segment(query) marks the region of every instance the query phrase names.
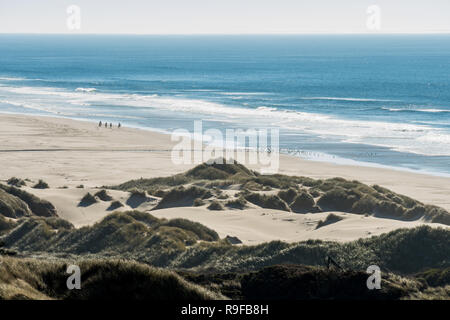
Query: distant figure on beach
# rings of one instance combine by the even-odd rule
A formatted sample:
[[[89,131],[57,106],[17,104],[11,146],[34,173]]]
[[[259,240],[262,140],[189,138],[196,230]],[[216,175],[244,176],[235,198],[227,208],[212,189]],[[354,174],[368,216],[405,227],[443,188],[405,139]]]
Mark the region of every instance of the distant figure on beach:
[[[99,122],[99,127],[103,126],[102,125],[102,121]]]
[[[110,127],[112,130],[112,123],[110,123]]]
[[[107,122],[105,122],[105,128],[107,128]]]
[[[118,124],[118,128],[120,128],[121,127],[121,123],[119,122]]]

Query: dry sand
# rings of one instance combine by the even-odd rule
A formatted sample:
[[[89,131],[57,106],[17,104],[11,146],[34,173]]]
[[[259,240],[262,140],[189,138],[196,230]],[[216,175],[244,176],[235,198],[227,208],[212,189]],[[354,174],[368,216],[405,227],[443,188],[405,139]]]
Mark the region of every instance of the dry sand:
[[[197,164],[174,164],[171,160],[171,149],[174,144],[168,135],[142,130],[126,128],[99,128],[96,123],[57,118],[0,114],[0,180],[5,180],[13,176],[34,181],[43,179],[51,186],[48,190],[26,189],[55,204],[60,216],[74,223],[77,227],[94,223],[110,212],[106,210],[109,204],[101,202],[89,207],[79,207],[78,202],[87,191],[96,192],[100,186],[116,184],[142,177],[166,176],[185,171]],[[151,212],[157,216],[172,217],[182,217],[201,222],[217,231],[222,236],[237,236],[247,243],[257,243],[275,239],[294,241],[311,238],[345,241],[382,233],[401,227],[412,227],[423,222],[408,222],[346,214],[346,219],[314,231],[317,222],[327,214],[303,215],[262,209],[232,210],[212,212],[202,208],[174,208]],[[450,178],[386,169],[315,162],[282,155],[280,159],[280,173],[318,178],[340,177],[357,180],[370,184],[378,184],[426,203],[440,206],[450,210]],[[110,191],[115,199],[125,202],[128,196],[126,192]],[[75,188],[82,183],[86,189]]]
[[[343,219],[339,221],[316,229],[318,222],[325,219],[331,212],[326,212],[310,214],[303,214],[267,209],[246,209],[245,211],[237,210],[211,211],[205,208],[189,208],[174,208],[158,210],[151,212],[155,217],[171,219],[176,218],[187,218],[199,222],[218,232],[220,237],[233,236],[237,237],[245,244],[258,244],[269,241],[278,240],[289,242],[296,242],[311,239],[317,239],[342,242],[378,235],[400,228],[412,228],[424,224],[434,227],[446,227],[445,225],[425,223],[421,221],[409,222],[341,212],[332,212]]]

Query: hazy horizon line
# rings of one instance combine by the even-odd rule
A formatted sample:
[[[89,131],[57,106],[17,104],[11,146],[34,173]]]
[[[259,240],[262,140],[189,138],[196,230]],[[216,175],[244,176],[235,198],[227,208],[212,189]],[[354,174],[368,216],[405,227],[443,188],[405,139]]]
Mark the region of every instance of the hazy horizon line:
[[[355,35],[368,35],[372,36],[379,35],[450,35],[450,30],[448,31],[417,32],[298,32],[286,33],[282,32],[278,33],[211,33],[113,33],[94,33],[72,32],[0,32],[0,35],[125,35],[148,36],[203,36],[201,35],[210,36],[216,35],[219,36],[246,36],[250,35],[255,36],[280,35]]]

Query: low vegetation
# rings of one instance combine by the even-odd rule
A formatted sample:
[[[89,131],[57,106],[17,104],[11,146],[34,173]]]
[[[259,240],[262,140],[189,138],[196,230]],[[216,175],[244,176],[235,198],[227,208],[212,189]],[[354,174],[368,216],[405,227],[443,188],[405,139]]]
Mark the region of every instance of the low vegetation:
[[[217,211],[224,210],[224,208],[222,204],[221,203],[221,202],[215,200],[213,201],[208,205],[207,209]]]
[[[111,202],[110,206],[107,209],[107,211],[112,211],[120,208],[124,206],[123,203],[117,200],[112,202]]]
[[[296,213],[321,212],[320,208],[315,205],[315,203],[314,199],[309,193],[305,192],[300,192],[289,205],[292,211]]]
[[[110,201],[114,199],[108,194],[106,190],[103,189],[94,194],[94,196],[103,201]]]
[[[316,228],[317,229],[340,221],[344,219],[343,218],[335,214],[332,213],[328,215],[324,220],[320,220],[317,225]]]
[[[154,209],[155,210],[164,208],[177,207],[189,206],[193,206],[195,200],[198,199],[202,200],[210,198],[213,196],[211,192],[204,188],[194,186],[186,188],[182,186],[181,187],[173,188],[165,195]]]
[[[324,265],[325,257],[332,256],[342,268],[353,270],[364,270],[369,265],[376,264],[393,272],[409,273],[420,272],[427,269],[450,267],[450,230],[424,226],[411,229],[400,229],[378,236],[345,243],[311,240],[295,243],[287,243],[275,241],[254,246],[234,246],[218,237],[217,233],[207,227],[191,222],[176,220],[172,222],[139,211],[114,212],[94,225],[75,229],[67,222],[58,218],[29,218],[18,221],[18,225],[2,237],[6,247],[25,254],[55,254],[92,255],[100,257],[114,256],[132,259],[148,263],[156,266],[197,270],[214,270],[222,272],[240,270],[257,270],[263,267],[281,263],[302,264],[319,266]]]
[[[13,220],[7,218],[2,215],[0,215],[0,236],[7,233],[18,225],[18,223]]]
[[[241,281],[242,295],[244,299],[260,300],[264,299],[277,300],[294,300],[299,299],[304,300],[327,299],[376,300],[395,300],[408,297],[413,293],[420,291],[423,286],[420,282],[412,280],[407,280],[386,273],[382,279],[381,290],[368,290],[366,283],[368,275],[362,271],[349,271],[331,270],[321,267],[317,267],[297,265],[275,265],[243,276]]]
[[[276,195],[269,195],[257,193],[249,193],[243,196],[247,201],[252,203],[263,208],[275,209],[280,210],[286,211],[290,211],[290,209],[288,205]]]
[[[234,209],[238,209],[242,210],[248,207],[247,202],[244,197],[238,197],[238,198],[227,201],[225,205],[226,207]]]
[[[86,207],[94,204],[98,202],[97,198],[90,193],[88,193],[90,192],[86,193],[80,201],[78,205],[78,206],[82,207]]]
[[[44,181],[40,179],[33,187],[33,188],[38,189],[48,189],[49,187],[49,185]]]
[[[55,207],[49,202],[39,198],[25,191],[12,186],[7,186],[0,183],[0,214],[7,216],[16,217],[33,215],[46,217],[57,216]],[[14,211],[14,214],[10,213]]]
[[[324,211],[338,211],[406,220],[424,219],[426,221],[450,225],[450,213],[444,209],[435,206],[427,205],[403,195],[398,194],[377,185],[371,186],[355,181],[351,181],[340,178],[318,180],[306,177],[289,176],[277,174],[273,175],[262,175],[248,169],[236,162],[227,164],[224,159],[218,159],[216,163],[204,163],[186,172],[169,177],[133,180],[110,188],[127,191],[135,189],[146,190],[150,193],[163,198],[154,209],[184,206],[194,206],[195,199],[215,198],[219,200],[228,196],[223,194],[209,194],[209,190],[215,187],[225,189],[232,186],[241,190],[241,196],[247,201],[259,207],[302,213],[312,213]]]
[[[81,290],[68,290],[66,284],[68,276],[66,272],[69,263],[57,262],[49,262],[41,260],[31,259],[4,258],[0,266],[0,299],[60,299],[103,300],[107,299],[134,300],[199,300],[226,299],[223,295],[208,290],[185,280],[174,272],[155,268],[135,262],[129,261],[105,259],[93,260],[77,260],[70,263],[80,266],[83,276]]]
[[[328,299],[332,298],[353,299],[448,299],[450,292],[450,229],[425,226],[408,229],[400,229],[381,235],[344,243],[316,240],[289,243],[274,241],[257,245],[242,245],[237,237],[227,236],[224,240],[213,230],[201,224],[184,219],[159,219],[157,209],[206,205],[209,210],[242,209],[253,206],[297,213],[313,213],[323,211],[339,211],[406,220],[420,219],[450,225],[449,213],[441,208],[427,205],[379,186],[369,186],[358,182],[337,178],[322,180],[281,175],[261,175],[235,162],[230,164],[206,163],[172,177],[133,180],[112,188],[131,192],[126,204],[134,208],[145,202],[151,202],[152,213],[137,211],[112,212],[94,225],[77,228],[57,216],[55,208],[49,203],[12,185],[0,185],[0,241],[5,245],[0,253],[13,252],[18,254],[18,258],[4,258],[0,268],[0,298],[65,299],[125,298],[136,299],[209,299],[213,298],[260,299]],[[84,291],[67,291],[65,287],[67,260],[76,261],[88,274],[83,281]],[[368,291],[366,285],[366,267],[374,264],[381,267],[383,275],[382,290]],[[91,205],[99,200],[108,201],[114,200],[104,188],[94,195],[86,193],[79,205]],[[343,215],[330,213],[315,228],[321,228],[340,221]],[[324,268],[325,262],[330,256],[343,269],[331,270]],[[124,206],[121,201],[112,201],[108,210],[115,210]],[[32,256],[39,259],[23,259]],[[167,270],[177,270],[177,274]]]
[[[446,267],[448,268],[443,268],[441,269],[437,268],[429,269],[415,275],[416,278],[423,279],[430,286],[435,287],[439,287],[450,286],[450,267]]]
[[[0,213],[4,216],[12,218],[17,218],[31,215],[31,212],[25,202],[11,194],[8,193],[2,189],[0,189]]]
[[[7,184],[15,187],[19,188],[26,185],[26,182],[23,180],[15,177],[11,177],[11,178],[7,180]]]

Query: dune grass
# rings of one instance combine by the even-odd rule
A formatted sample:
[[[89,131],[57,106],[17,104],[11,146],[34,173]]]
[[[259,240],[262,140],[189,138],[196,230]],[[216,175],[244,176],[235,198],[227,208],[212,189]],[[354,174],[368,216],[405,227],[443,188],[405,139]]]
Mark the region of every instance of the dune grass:
[[[450,230],[425,226],[409,229],[399,229],[379,236],[343,243],[315,240],[290,243],[275,241],[254,246],[234,245],[224,239],[220,239],[216,232],[198,223],[183,219],[165,220],[141,211],[114,212],[95,224],[77,229],[66,221],[50,215],[35,216],[37,211],[52,208],[43,201],[24,191],[12,186],[0,185],[0,208],[19,208],[22,203],[31,212],[13,223],[7,218],[0,219],[0,233],[7,248],[15,250],[22,254],[50,257],[69,256],[77,259],[82,256],[100,259],[111,257],[134,260],[160,267],[188,270],[192,272],[257,272],[266,267],[281,264],[299,264],[318,267],[323,266],[326,258],[332,256],[344,270],[346,283],[351,287],[354,282],[369,265],[376,264],[387,270],[404,274],[420,274],[420,278],[404,295],[393,289],[387,296],[396,298],[439,297],[445,295],[446,274],[443,270],[450,267]],[[338,178],[319,180],[303,177],[292,177],[281,175],[262,176],[238,164],[204,164],[179,175],[163,178],[133,180],[114,188],[129,191],[132,197],[147,198],[147,193],[161,191],[161,199],[154,209],[200,205],[207,203],[232,208],[241,208],[249,202],[256,206],[293,212],[340,211],[408,220],[423,219],[429,221],[450,224],[448,212],[441,208],[427,205],[379,186],[369,186],[359,182]],[[59,294],[32,290],[33,286],[17,289],[15,294],[19,295],[30,288],[28,294],[36,298],[41,296],[61,298]],[[233,185],[237,199],[220,201],[216,200],[224,193],[221,189]],[[249,297],[258,293],[259,275],[253,275],[254,286],[247,286],[248,292],[240,291],[240,295]],[[301,270],[292,272],[300,279],[313,278],[322,271]],[[318,228],[337,221],[338,215],[329,214],[325,220],[320,222]],[[317,293],[313,287],[306,287],[297,294],[309,292],[327,298],[327,292]],[[270,272],[287,278],[287,284],[299,279],[292,279],[282,270],[275,269]],[[419,292],[411,289],[423,282],[430,286],[437,284],[437,288],[426,288]],[[236,290],[243,282],[234,278],[230,283],[230,290]],[[260,191],[251,192],[245,186],[252,186]],[[99,293],[94,290],[87,297],[95,297]],[[343,298],[349,293],[345,290],[339,293]],[[438,270],[425,273],[429,268]]]
[[[0,183],[0,190],[2,198],[6,199],[9,197],[10,201],[14,201],[15,205],[11,207],[15,210],[20,207],[20,210],[24,210],[23,208],[24,205],[19,203],[21,201],[28,207],[29,210],[25,210],[27,214],[30,211],[33,215],[46,217],[57,216],[56,209],[51,203],[45,200],[39,198],[25,191],[12,186],[7,186]],[[1,204],[1,199],[0,197],[0,206]],[[17,203],[17,199],[20,200]],[[7,197],[6,194],[10,195]],[[16,200],[11,200],[15,198]]]
[[[82,207],[86,207],[94,204],[98,202],[97,198],[90,193],[88,192],[83,196],[78,205],[78,206]]]
[[[222,204],[220,204],[222,203],[216,200],[214,200],[208,205],[207,209],[209,210],[218,211],[224,210],[224,208]]]
[[[117,200],[112,202],[111,202],[110,206],[107,209],[107,211],[112,211],[120,208],[124,206],[125,205],[121,202]]]
[[[94,194],[94,196],[103,201],[110,201],[114,199],[108,194],[106,190],[103,189]]]
[[[193,206],[196,199],[204,200],[212,197],[213,195],[210,191],[204,188],[193,186],[186,188],[182,186],[181,187],[173,188],[166,194],[164,196],[154,209],[155,210],[165,208],[176,207],[189,206]]]
[[[41,260],[31,259],[3,258],[0,268],[0,299],[55,299],[108,300],[112,299],[131,300],[203,300],[225,299],[223,295],[208,290],[185,280],[175,273],[170,271],[151,267],[136,262],[110,259],[84,260],[77,260],[67,263],[57,261],[51,262]],[[79,266],[81,271],[81,290],[68,290],[66,284],[67,279],[70,274],[66,273],[68,264],[73,264]]]
[[[225,203],[225,206],[229,208],[242,210],[248,207],[247,202],[243,197],[238,197],[238,198],[230,200]]]
[[[38,183],[37,183],[31,188],[40,189],[48,189],[49,187],[49,186],[46,182],[41,179],[39,179]]]
[[[348,271],[330,270],[322,267],[318,267],[295,265],[277,265],[264,268],[257,272],[250,273],[244,276],[241,282],[243,299],[298,300],[332,299],[371,300],[395,300],[408,296],[412,293],[420,290],[421,284],[413,280],[408,281],[409,286],[405,286],[399,277],[394,277],[389,274],[384,274],[384,278],[382,278],[381,290],[369,290],[366,285],[367,273],[360,271]]]
[[[156,266],[200,270],[232,271],[237,270],[256,270],[265,266],[281,263],[300,264],[322,266],[327,256],[331,256],[344,268],[355,270],[364,270],[369,265],[376,264],[395,272],[410,273],[419,272],[426,269],[450,267],[450,230],[423,226],[411,229],[400,229],[375,237],[342,243],[314,240],[291,243],[275,241],[254,246],[233,246],[226,241],[220,239],[214,231],[200,224],[177,219],[173,221],[164,219],[159,219],[147,213],[137,211],[114,212],[95,225],[74,229],[68,222],[65,228],[63,220],[58,218],[28,218],[23,220],[12,230],[3,236],[7,248],[29,254],[38,254],[42,252],[54,254],[64,254],[126,257],[151,264]]]
[[[276,195],[269,195],[257,193],[250,193],[248,194],[243,196],[247,201],[252,203],[263,208],[276,209],[286,211],[290,211],[290,209],[288,205]]]
[[[424,219],[425,221],[450,225],[450,213],[439,207],[424,204],[409,197],[395,193],[385,188],[376,185],[370,186],[354,180],[352,181],[340,178],[334,178],[323,180],[318,180],[307,177],[290,176],[278,174],[270,175],[261,175],[257,172],[249,170],[237,162],[227,164],[224,159],[218,159],[218,163],[204,163],[183,173],[168,177],[132,180],[110,188],[128,191],[137,188],[151,192],[160,189],[159,194],[163,199],[155,209],[177,206],[192,206],[196,198],[204,199],[202,195],[196,195],[193,188],[200,188],[207,190],[215,187],[226,188],[232,185],[238,186],[246,200],[260,207],[302,213],[328,211],[340,211],[361,214],[374,215],[387,218],[410,220]],[[276,190],[276,194],[267,194],[271,190]],[[221,195],[215,195],[217,199]]]
[[[420,279],[424,279],[430,287],[431,286],[435,287],[440,286],[450,286],[450,267],[446,267],[448,268],[441,268],[443,269],[437,268],[429,269],[419,273],[415,274],[415,277]]]
[[[14,177],[11,177],[11,178],[7,180],[7,184],[15,187],[19,188],[26,185],[26,182],[22,179]]]
[[[16,221],[6,218],[2,215],[0,215],[0,236],[8,232],[17,226],[18,224]]]
[[[15,218],[31,215],[31,212],[26,204],[20,199],[8,193],[2,189],[0,189],[0,213],[6,217]]]
[[[343,218],[335,214],[331,213],[332,214],[328,214],[326,218],[324,220],[320,220],[317,225],[316,228],[317,229],[340,221],[344,219]]]

